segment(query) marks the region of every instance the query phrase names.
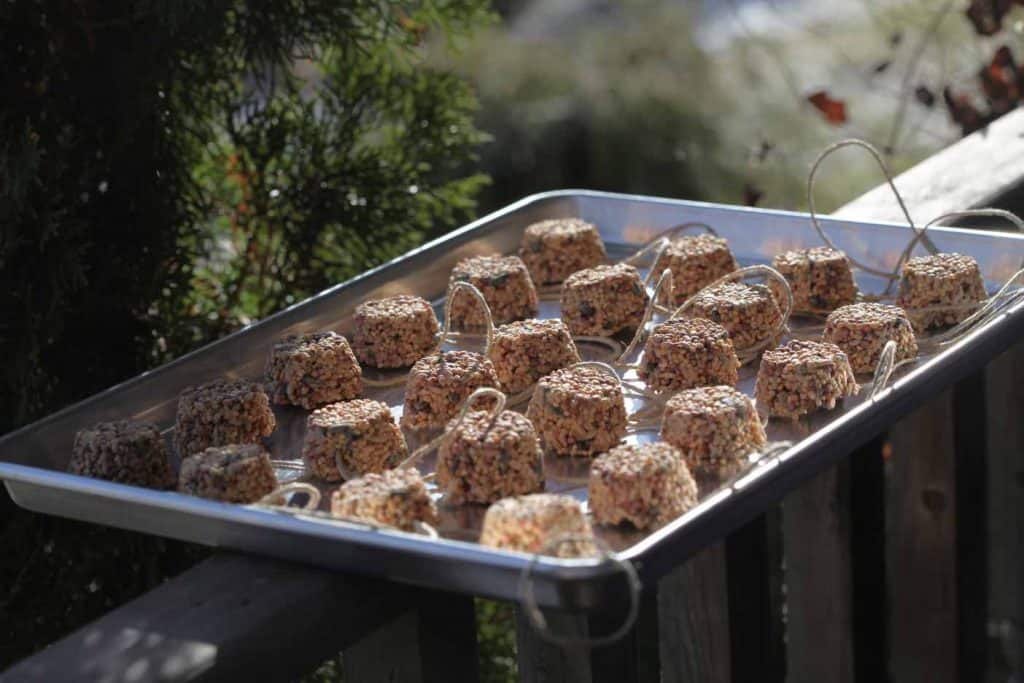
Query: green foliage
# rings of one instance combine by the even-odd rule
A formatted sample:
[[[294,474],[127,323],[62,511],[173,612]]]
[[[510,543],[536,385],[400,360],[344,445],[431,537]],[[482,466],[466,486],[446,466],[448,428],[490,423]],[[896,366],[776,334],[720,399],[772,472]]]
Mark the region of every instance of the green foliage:
[[[460,169],[468,167],[481,136],[472,123],[476,104],[468,87],[447,72],[423,65],[421,44],[437,34],[449,45],[490,16],[485,0],[287,0],[256,4],[232,0],[110,0],[100,3],[19,0],[0,4],[0,284],[3,316],[0,322],[0,432],[115,383],[406,250],[428,236],[454,227],[472,211],[483,177]],[[201,552],[179,543],[30,515],[0,495],[0,543],[7,551],[0,563],[0,668],[166,577]]]
[[[475,604],[476,622],[478,635],[480,682],[485,683],[511,683],[519,679],[516,658],[516,635],[515,612],[512,603],[480,599],[476,599]]]

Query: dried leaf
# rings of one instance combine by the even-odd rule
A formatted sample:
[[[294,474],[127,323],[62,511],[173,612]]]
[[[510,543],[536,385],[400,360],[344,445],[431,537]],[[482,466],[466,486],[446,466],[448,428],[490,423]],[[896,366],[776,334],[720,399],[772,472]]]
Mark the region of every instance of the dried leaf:
[[[979,76],[983,91],[990,104],[991,113],[994,118],[1011,110],[1017,106],[1021,98],[1021,90],[1020,75],[1011,51],[1007,46],[1002,46],[996,50],[990,63],[980,71]]]
[[[836,100],[831,98],[826,91],[822,90],[814,93],[807,97],[807,100],[819,110],[830,124],[835,125],[843,125],[847,120],[845,102],[841,100]]]
[[[915,89],[915,96],[918,102],[928,108],[932,108],[934,106],[936,98],[933,92],[928,87],[921,85]]]
[[[988,36],[993,35],[1001,30],[1003,19],[1015,3],[1024,5],[1024,0],[971,0],[966,13],[967,18],[972,24],[979,35]]]
[[[987,123],[987,119],[974,105],[967,96],[954,93],[948,85],[943,91],[944,101],[953,121],[960,126],[965,136],[983,127]]]
[[[749,206],[756,206],[763,196],[763,191],[751,183],[747,182],[744,186],[743,194],[744,198],[744,205]]]

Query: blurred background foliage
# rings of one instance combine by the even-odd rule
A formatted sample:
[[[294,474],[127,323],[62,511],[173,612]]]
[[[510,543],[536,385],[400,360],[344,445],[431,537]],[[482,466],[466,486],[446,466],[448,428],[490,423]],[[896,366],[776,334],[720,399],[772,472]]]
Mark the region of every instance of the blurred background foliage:
[[[1024,82],[1015,60],[1024,34],[1021,0],[853,0],[841,3],[789,0],[426,0],[404,2],[310,0],[252,3],[236,0],[16,1],[0,4],[0,316],[0,432],[7,431],[232,331],[527,194],[556,188],[580,187],[795,209],[804,208],[806,170],[822,147],[842,137],[858,136],[877,144],[896,173],[1018,105]],[[178,572],[205,553],[184,544],[29,514],[0,496],[0,668]],[[514,675],[514,630],[509,606],[480,600],[477,609],[484,679],[505,681]],[[827,210],[881,182],[870,161],[854,151],[838,154],[822,172],[818,201]],[[317,674],[317,681],[338,678],[336,661]]]

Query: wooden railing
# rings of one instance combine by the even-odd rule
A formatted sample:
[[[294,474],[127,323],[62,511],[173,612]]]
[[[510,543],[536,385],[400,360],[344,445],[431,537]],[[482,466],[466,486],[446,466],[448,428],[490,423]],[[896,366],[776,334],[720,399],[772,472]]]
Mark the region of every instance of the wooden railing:
[[[621,643],[595,650],[557,648],[540,641],[520,615],[517,626],[517,655],[521,681],[662,681],[668,682],[789,681],[1006,681],[1024,676],[1024,343],[1019,343],[977,374],[963,380],[783,500],[782,504],[686,562],[644,594],[638,624]],[[340,652],[347,682],[478,680],[473,599],[224,552],[0,674],[2,681],[290,680]],[[918,220],[973,206],[1022,206],[1024,113],[1007,116],[901,175],[896,182]],[[897,206],[884,186],[844,206],[839,215],[867,219],[900,220]],[[551,614],[551,627],[566,633],[607,630],[601,618]]]

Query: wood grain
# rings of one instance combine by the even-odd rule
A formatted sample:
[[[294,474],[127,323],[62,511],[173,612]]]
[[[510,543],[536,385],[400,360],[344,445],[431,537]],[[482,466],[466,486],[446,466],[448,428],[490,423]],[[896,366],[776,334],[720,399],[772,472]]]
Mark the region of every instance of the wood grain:
[[[954,431],[953,390],[948,390],[913,413],[890,432],[891,455],[888,474],[889,493],[886,508],[887,570],[891,640],[889,672],[892,681],[928,681],[936,683],[951,682],[958,678],[955,518],[957,502],[954,475]]]
[[[159,681],[288,680],[309,671],[345,647],[410,608],[418,592],[381,581],[349,577],[282,562],[226,554],[213,557],[145,595],[125,605],[0,674],[2,681]]]
[[[788,680],[795,682],[810,681],[832,681],[836,683],[849,683],[854,680],[852,613],[852,561],[849,531],[849,489],[848,466],[844,463],[820,474],[814,479],[792,493],[783,502],[783,532],[785,541],[787,625],[788,644],[787,661]]]
[[[987,453],[989,583],[986,603],[993,662],[991,680],[1008,681],[1012,673],[1020,680],[1024,680],[1024,343],[1020,343],[992,362],[986,370]]]
[[[724,541],[706,549],[662,579],[659,585],[658,605],[662,676],[662,683],[729,683],[732,679],[726,551]]]

